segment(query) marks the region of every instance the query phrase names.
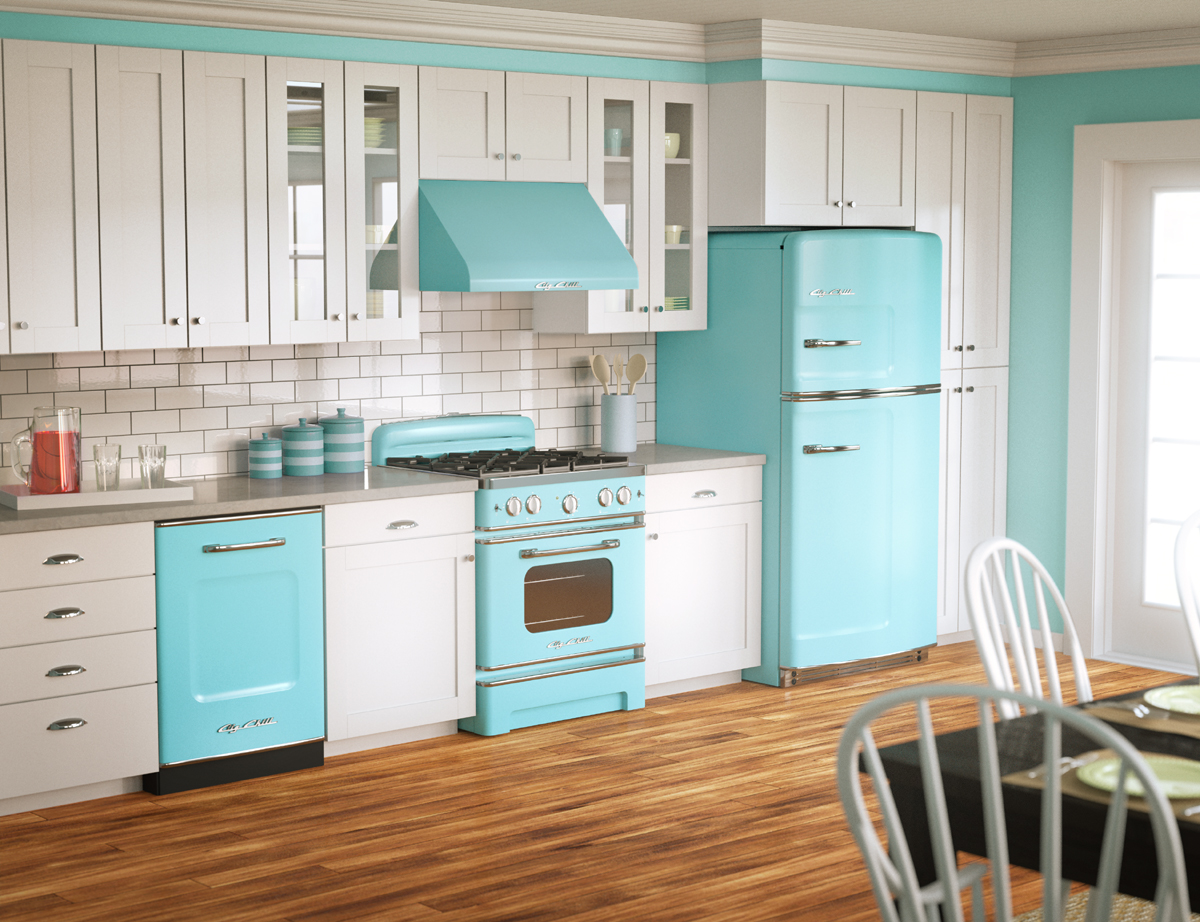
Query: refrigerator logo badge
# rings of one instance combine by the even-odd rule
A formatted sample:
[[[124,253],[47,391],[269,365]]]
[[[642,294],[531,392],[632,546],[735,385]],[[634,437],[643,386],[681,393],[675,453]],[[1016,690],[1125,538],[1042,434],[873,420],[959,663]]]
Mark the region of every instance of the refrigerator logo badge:
[[[541,291],[563,289],[578,289],[581,283],[577,281],[559,281],[555,282],[547,281],[542,281],[535,284],[535,289]]]
[[[851,288],[846,288],[826,290],[817,288],[810,292],[810,296],[820,297],[831,296],[847,296],[855,294]]]
[[[249,720],[242,725],[228,724],[219,727],[217,733],[235,733],[240,730],[271,725],[275,725],[277,721],[272,717]]]
[[[553,641],[547,645],[547,649],[558,650],[567,646],[593,642],[591,636],[585,635],[586,636],[572,638],[566,641]]]

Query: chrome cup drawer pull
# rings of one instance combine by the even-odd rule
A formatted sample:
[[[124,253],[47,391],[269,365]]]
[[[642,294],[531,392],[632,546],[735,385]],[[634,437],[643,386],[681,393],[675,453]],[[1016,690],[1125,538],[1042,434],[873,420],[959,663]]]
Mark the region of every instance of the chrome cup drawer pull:
[[[710,490],[702,490],[694,493],[692,498],[699,498],[703,499],[708,498],[715,498],[717,495],[716,491]]]
[[[825,348],[830,347],[853,346],[861,345],[862,340],[834,340],[812,339],[806,339],[804,342],[804,348]]]
[[[46,728],[51,731],[68,730],[77,728],[88,724],[85,719],[77,717],[73,717],[55,721]]]
[[[411,520],[399,520],[390,523],[386,526],[387,530],[403,530],[412,529],[418,527],[418,523]]]
[[[234,544],[224,545],[218,544],[204,545],[202,549],[204,553],[213,553],[237,551],[243,550],[284,546],[287,543],[285,538],[279,537],[257,542],[253,542],[241,544]]]
[[[83,562],[84,558],[76,554],[59,554],[48,557],[43,561],[43,565],[66,565]]]
[[[59,619],[74,618],[86,614],[83,609],[76,607],[65,607],[52,610],[44,614],[44,619],[54,620]]]
[[[819,444],[811,444],[809,445],[804,445],[802,450],[804,454],[826,453],[850,451],[860,450],[860,445],[854,445],[827,446]]]
[[[63,665],[57,667],[51,668],[45,675],[49,677],[57,677],[77,675],[86,672],[86,668],[80,665]]]
[[[518,556],[523,559],[563,555],[596,551],[601,551],[619,547],[621,542],[617,539],[607,539],[596,545],[550,550],[539,550],[535,548],[522,550]]]

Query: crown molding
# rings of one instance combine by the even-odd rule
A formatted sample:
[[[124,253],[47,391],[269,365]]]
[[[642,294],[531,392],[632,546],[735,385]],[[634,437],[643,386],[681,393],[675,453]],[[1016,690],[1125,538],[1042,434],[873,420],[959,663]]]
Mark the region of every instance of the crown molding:
[[[1200,64],[1200,29],[1171,30],[1062,40],[1027,42],[1019,44],[1016,51],[1014,76],[1031,76],[1190,65]]]

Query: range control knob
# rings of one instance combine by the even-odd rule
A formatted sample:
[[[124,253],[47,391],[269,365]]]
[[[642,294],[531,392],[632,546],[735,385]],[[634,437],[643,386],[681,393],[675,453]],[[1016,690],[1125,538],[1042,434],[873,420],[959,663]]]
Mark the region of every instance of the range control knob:
[[[537,514],[540,510],[542,504],[540,498],[536,495],[532,495],[527,498],[525,506],[528,513],[533,514]]]
[[[628,504],[631,500],[632,496],[630,489],[626,486],[621,486],[617,492],[617,500],[619,504],[624,505]]]
[[[516,496],[512,496],[507,501],[505,505],[505,509],[510,516],[515,516],[519,514],[522,508],[522,503]]]
[[[605,487],[598,493],[598,502],[602,507],[606,507],[610,506],[614,498],[614,494],[609,488]]]
[[[562,506],[565,513],[572,514],[576,512],[579,506],[578,500],[573,494],[569,494],[563,499]]]

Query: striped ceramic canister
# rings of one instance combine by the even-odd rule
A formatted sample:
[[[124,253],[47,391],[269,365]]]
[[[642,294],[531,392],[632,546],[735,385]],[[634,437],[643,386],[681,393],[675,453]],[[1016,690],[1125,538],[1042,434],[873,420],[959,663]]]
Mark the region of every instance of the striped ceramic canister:
[[[282,477],[283,470],[282,455],[282,439],[271,438],[264,432],[260,440],[249,440],[249,476],[253,478],[270,479]]]
[[[302,418],[297,426],[283,428],[283,473],[287,476],[314,476],[324,474],[324,431],[320,425],[310,425]]]
[[[326,417],[318,422],[324,430],[324,472],[329,473],[359,473],[363,471],[365,463],[364,444],[364,422],[362,418],[347,416],[345,408],[339,406],[336,417]]]

